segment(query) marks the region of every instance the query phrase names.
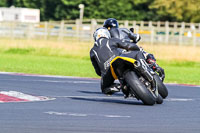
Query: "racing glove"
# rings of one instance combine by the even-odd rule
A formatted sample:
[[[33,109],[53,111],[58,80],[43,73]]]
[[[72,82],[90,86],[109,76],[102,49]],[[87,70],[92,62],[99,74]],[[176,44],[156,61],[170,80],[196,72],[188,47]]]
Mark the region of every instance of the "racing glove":
[[[146,58],[148,58],[146,60],[150,67],[154,70],[155,70],[157,66],[156,61],[156,60],[153,54],[148,54]]]
[[[153,71],[157,72],[162,80],[163,81],[164,81],[165,75],[164,69],[159,66],[156,62],[156,60],[153,54],[149,54],[148,53],[147,58],[146,60],[150,67],[151,69],[152,67]]]
[[[136,43],[139,42],[141,38],[139,34],[135,34],[131,32],[128,34],[129,38],[134,42],[132,43]]]

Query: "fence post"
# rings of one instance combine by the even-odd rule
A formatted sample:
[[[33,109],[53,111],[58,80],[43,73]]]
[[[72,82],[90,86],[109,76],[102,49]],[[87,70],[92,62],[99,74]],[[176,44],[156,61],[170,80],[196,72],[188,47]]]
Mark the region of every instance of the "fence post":
[[[134,33],[136,33],[136,28],[137,24],[136,26],[136,21],[133,21],[132,26],[134,29]]]
[[[185,24],[186,23],[182,22],[181,25],[179,36],[179,45],[182,45],[183,44],[183,40],[182,39],[184,35]]]
[[[200,22],[198,28],[199,26],[199,31],[200,29]]]
[[[47,40],[48,34],[48,22],[46,20],[44,24],[45,30],[45,32],[44,39]]]
[[[165,23],[165,43],[168,44],[169,38],[169,22],[167,20]]]
[[[196,46],[196,28],[194,23],[190,23],[190,28],[192,32],[193,44],[193,46]]]
[[[80,30],[79,32],[80,28],[80,20],[78,19],[76,19],[76,37],[79,38],[80,36]]]
[[[151,45],[155,44],[154,43],[154,28],[155,27],[151,26]]]
[[[34,26],[33,28],[34,24],[30,23],[29,25],[28,23],[28,30],[27,35],[28,33],[27,37],[28,39],[32,39],[34,36]]]
[[[96,29],[97,21],[94,19],[92,19],[91,22],[91,42],[93,39],[93,34]]]
[[[144,25],[144,21],[140,21],[140,27],[142,27],[143,29]]]
[[[14,38],[14,24],[15,23],[11,22],[9,24],[10,31],[10,35],[8,36],[11,36],[12,41]]]
[[[157,21],[157,28],[160,28],[160,21]]]
[[[180,28],[179,33],[179,45],[183,44],[182,43],[182,38],[183,30],[184,29]]]
[[[196,46],[196,29],[193,29],[193,46]]]
[[[172,33],[173,35],[174,37],[177,30],[178,25],[177,22],[174,22],[173,27],[173,33]]]
[[[152,26],[152,21],[149,21],[149,25],[148,23],[150,29]]]
[[[137,26],[136,25],[136,21],[133,21],[133,27]]]
[[[136,25],[134,28],[134,33],[139,34],[139,31],[140,27]]]
[[[174,28],[173,26],[174,29],[177,28],[178,25],[177,22],[174,22]]]
[[[64,21],[63,19],[60,23],[60,28],[59,33],[58,40],[63,40],[63,36],[64,26]]]
[[[128,28],[129,24],[129,21],[127,20],[123,22],[125,23],[124,24],[125,28]]]

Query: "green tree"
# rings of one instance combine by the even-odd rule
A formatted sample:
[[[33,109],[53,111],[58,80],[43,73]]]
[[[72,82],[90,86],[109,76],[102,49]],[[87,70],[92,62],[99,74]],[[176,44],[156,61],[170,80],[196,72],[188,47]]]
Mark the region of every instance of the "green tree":
[[[5,0],[0,0],[0,7],[6,7],[7,5],[7,1]]]
[[[9,7],[13,5],[17,7],[35,8],[40,9],[41,19],[43,21],[54,20],[71,19],[75,19],[79,18],[79,10],[78,4],[85,4],[84,13],[84,19],[90,18],[102,19],[111,18],[109,17],[115,18],[119,20],[141,20],[150,21],[148,20],[156,21],[160,20],[161,21],[177,21],[196,22],[200,22],[200,0],[0,0],[0,7]]]
[[[195,22],[200,22],[200,15],[199,17],[200,9],[200,0],[165,0],[154,0],[154,1],[150,7],[152,9],[156,9],[158,14],[160,18],[160,19],[169,20],[178,21]]]
[[[79,10],[78,6],[79,4],[83,4],[85,5],[84,12],[84,18],[91,18],[104,19],[112,17],[121,20],[145,20],[156,19],[156,17],[152,17],[155,13],[149,9],[149,6],[152,2],[152,0],[97,0],[46,0],[3,0],[2,5],[8,7],[12,5],[16,7],[38,8],[40,9],[41,16],[41,20],[52,20],[71,19],[75,19],[79,18]]]

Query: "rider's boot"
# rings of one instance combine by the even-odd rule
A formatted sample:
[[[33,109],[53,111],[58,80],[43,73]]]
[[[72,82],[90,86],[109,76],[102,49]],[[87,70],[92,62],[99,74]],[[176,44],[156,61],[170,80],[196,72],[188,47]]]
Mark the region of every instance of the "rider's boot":
[[[116,83],[113,84],[109,87],[103,89],[102,92],[107,95],[111,95],[115,93],[120,91],[121,87],[121,85]]]
[[[125,99],[131,96],[129,88],[128,89],[127,85],[125,85],[122,87],[122,91],[124,95],[124,97]]]

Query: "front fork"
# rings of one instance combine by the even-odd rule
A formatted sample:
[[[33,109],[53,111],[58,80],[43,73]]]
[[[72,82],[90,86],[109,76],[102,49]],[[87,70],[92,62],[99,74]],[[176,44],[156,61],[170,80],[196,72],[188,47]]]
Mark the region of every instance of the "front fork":
[[[154,72],[153,71],[148,65],[144,59],[139,59],[141,60],[136,61],[134,64],[135,69],[140,73],[141,73],[142,76],[144,76],[144,78],[150,82],[152,82],[154,78],[153,79],[153,75],[156,73]]]
[[[158,91],[156,81],[153,76],[154,74],[155,76],[155,73],[148,65],[144,59],[139,59],[141,60],[136,61],[134,64],[135,69],[140,73],[141,73],[141,76],[145,78],[144,79],[148,81],[151,85],[151,87],[147,87],[147,89],[149,89],[152,93],[154,96],[154,97],[158,97]]]

